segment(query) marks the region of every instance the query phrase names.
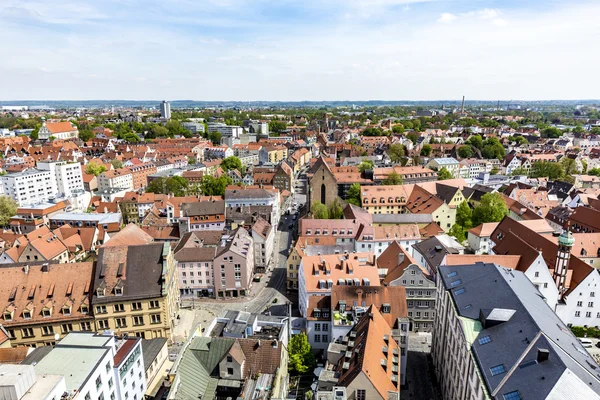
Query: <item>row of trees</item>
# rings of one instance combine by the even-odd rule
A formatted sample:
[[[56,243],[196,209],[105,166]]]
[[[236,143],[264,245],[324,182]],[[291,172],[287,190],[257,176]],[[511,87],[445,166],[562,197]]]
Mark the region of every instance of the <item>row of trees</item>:
[[[465,240],[468,230],[483,223],[498,222],[502,220],[509,212],[502,194],[496,192],[483,195],[479,204],[473,210],[465,200],[457,207],[456,216],[456,222],[448,233],[456,238],[461,242]]]
[[[575,160],[568,157],[563,157],[560,162],[542,161],[537,161],[533,163],[529,171],[522,167],[514,169],[512,173],[513,176],[522,175],[526,175],[532,178],[547,178],[550,180],[561,180],[566,182],[573,183],[574,181],[573,175],[581,172],[577,166]],[[597,172],[592,169],[588,173],[595,176]],[[587,164],[584,164],[584,173],[587,168]]]
[[[343,219],[343,209],[341,201],[339,198],[336,198],[329,207],[326,205],[319,202],[315,202],[311,207],[310,211],[314,219]]]

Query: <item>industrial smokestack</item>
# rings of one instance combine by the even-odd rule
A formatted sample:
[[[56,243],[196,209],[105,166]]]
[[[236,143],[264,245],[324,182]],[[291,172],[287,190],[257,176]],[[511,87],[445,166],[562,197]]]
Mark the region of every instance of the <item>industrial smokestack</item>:
[[[465,97],[463,94],[462,101],[461,110],[461,114],[464,113],[464,107]]]

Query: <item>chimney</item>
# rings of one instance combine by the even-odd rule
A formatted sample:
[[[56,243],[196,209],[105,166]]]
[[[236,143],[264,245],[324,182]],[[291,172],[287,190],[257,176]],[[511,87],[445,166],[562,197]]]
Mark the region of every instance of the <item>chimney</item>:
[[[25,274],[27,275],[29,271],[29,265],[25,265],[23,269]]]
[[[547,349],[538,348],[537,351],[537,362],[540,363],[541,363],[548,360],[549,358],[549,350]]]

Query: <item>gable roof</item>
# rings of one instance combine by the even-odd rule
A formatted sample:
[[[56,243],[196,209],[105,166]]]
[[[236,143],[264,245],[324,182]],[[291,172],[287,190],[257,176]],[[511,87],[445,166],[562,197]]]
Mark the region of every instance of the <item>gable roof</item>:
[[[120,231],[113,235],[111,237],[102,247],[114,247],[132,245],[138,245],[147,244],[153,242],[153,238],[138,226],[134,223],[130,223],[124,228]]]

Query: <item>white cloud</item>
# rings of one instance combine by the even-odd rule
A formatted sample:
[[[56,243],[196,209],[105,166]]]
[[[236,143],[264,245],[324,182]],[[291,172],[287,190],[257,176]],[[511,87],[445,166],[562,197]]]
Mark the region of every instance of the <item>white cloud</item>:
[[[458,18],[457,17],[456,15],[449,13],[444,13],[438,18],[437,22],[442,23],[448,23],[453,21]]]

